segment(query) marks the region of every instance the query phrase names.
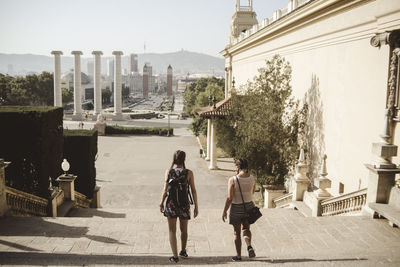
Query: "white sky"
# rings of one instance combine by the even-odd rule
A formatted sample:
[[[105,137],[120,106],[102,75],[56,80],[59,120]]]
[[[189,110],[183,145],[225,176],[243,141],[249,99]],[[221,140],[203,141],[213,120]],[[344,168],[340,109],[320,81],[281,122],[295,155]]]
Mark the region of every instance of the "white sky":
[[[114,50],[122,50],[124,54],[135,53],[144,53],[144,43],[146,43],[146,53],[156,53],[175,52],[182,49],[217,56],[227,43],[229,35],[231,18],[234,12],[236,0],[86,0],[0,0],[0,53],[32,54],[49,55],[51,50],[62,50],[66,56],[73,50],[81,50],[88,57],[93,50],[102,50],[105,55],[110,54]],[[253,4],[259,23],[264,18],[272,16],[272,11],[284,7],[289,0],[254,0]],[[247,0],[242,0],[242,4],[247,4]]]

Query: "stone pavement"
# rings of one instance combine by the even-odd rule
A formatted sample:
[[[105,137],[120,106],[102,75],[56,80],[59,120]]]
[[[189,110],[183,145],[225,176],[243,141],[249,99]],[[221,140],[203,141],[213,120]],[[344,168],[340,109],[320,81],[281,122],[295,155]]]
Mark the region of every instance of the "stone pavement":
[[[230,258],[234,253],[233,239],[231,226],[223,222],[220,218],[225,199],[227,178],[233,174],[233,163],[227,159],[222,159],[218,162],[222,170],[210,172],[207,168],[207,162],[199,158],[199,149],[196,140],[184,129],[178,129],[175,137],[141,136],[127,136],[99,137],[99,152],[96,164],[98,183],[101,187],[102,209],[76,209],[71,213],[71,217],[59,218],[0,218],[0,264],[9,265],[160,265],[169,264],[168,258],[171,254],[169,246],[167,221],[158,211],[165,170],[170,166],[173,152],[179,148],[187,152],[187,167],[194,171],[199,198],[199,217],[189,222],[188,259],[182,259],[179,264],[190,265],[203,265],[256,266],[260,265],[311,266],[400,266],[400,229],[391,228],[385,220],[376,220],[365,217],[338,216],[334,217],[306,218],[295,210],[283,209],[263,210],[263,217],[252,227],[253,237],[257,258],[239,263],[230,263]]]

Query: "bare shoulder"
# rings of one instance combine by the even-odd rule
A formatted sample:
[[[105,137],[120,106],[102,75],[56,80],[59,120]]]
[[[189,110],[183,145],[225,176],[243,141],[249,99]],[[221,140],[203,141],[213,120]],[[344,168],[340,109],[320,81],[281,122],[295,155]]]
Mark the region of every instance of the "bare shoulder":
[[[188,175],[188,177],[194,177],[194,175],[193,171],[192,171],[189,169],[187,169]]]

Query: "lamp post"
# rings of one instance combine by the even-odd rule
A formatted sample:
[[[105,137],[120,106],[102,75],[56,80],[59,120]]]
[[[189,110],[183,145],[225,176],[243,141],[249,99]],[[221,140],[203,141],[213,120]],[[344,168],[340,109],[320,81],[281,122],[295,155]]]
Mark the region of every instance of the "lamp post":
[[[169,138],[170,134],[170,109],[168,109],[168,130],[167,135]]]

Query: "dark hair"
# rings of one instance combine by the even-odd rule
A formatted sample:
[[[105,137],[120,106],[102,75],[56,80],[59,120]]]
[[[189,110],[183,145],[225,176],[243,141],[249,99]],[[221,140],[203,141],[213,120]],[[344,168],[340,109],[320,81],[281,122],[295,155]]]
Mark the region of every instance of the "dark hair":
[[[243,170],[247,170],[248,168],[248,163],[246,159],[240,158],[241,159],[237,159],[235,162],[235,165],[239,167],[239,169]]]
[[[179,165],[183,165],[184,170],[185,168],[185,159],[186,155],[184,151],[178,150],[174,153],[173,158],[173,160],[170,169],[172,169],[174,165],[174,164]]]

